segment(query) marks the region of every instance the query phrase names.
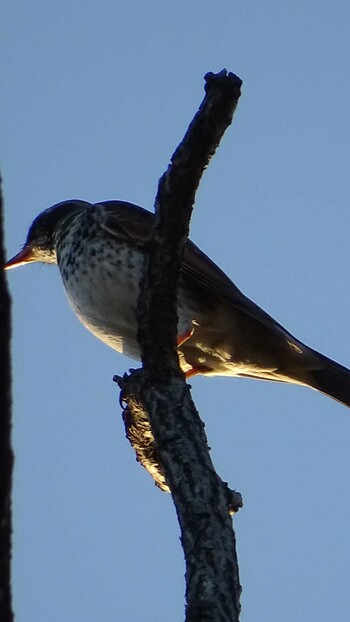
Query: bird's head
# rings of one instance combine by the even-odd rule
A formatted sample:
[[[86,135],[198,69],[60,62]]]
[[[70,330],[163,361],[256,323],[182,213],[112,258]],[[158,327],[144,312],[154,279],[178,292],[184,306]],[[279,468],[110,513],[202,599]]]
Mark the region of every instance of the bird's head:
[[[91,205],[85,201],[77,200],[67,200],[54,205],[39,214],[32,223],[29,229],[26,241],[21,251],[12,258],[6,262],[4,267],[6,270],[30,263],[34,262],[53,263],[57,263],[55,239],[58,227],[62,227],[68,219],[76,213]]]

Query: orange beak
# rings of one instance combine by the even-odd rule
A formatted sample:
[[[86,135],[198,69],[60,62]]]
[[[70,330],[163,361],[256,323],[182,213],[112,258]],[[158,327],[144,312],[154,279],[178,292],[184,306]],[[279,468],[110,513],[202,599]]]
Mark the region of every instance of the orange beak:
[[[29,246],[25,246],[21,251],[12,258],[5,263],[4,269],[7,270],[29,263],[37,261],[32,248]]]

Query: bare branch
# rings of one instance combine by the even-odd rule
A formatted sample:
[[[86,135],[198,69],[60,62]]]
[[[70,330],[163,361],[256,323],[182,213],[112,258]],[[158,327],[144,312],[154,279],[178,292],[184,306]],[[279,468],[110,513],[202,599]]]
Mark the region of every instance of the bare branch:
[[[240,94],[241,80],[235,75],[224,70],[218,74],[209,73],[205,76],[206,86],[206,94],[200,107],[189,127],[182,142],[173,154],[169,167],[160,180],[155,204],[156,208],[156,222],[148,258],[148,263],[141,286],[138,311],[139,339],[145,373],[157,381],[178,369],[178,361],[176,345],[177,329],[177,290],[184,247],[189,231],[189,223],[198,186],[202,175],[232,119]]]
[[[11,328],[10,317],[10,307],[11,303],[4,271],[0,269],[0,353],[1,369],[0,392],[0,618],[1,622],[13,622],[11,583],[11,549],[12,523],[11,500],[13,465],[13,454],[11,442],[11,380],[10,347]],[[3,209],[2,195],[0,190],[0,266],[4,265]]]
[[[127,404],[126,425],[128,433],[145,452],[146,462],[151,455],[151,472],[163,489],[169,487],[176,507],[186,562],[186,622],[220,621],[238,621],[240,608],[240,588],[235,540],[230,513],[232,509],[232,493],[216,473],[210,458],[204,427],[192,401],[189,388],[179,367],[176,344],[177,330],[177,290],[184,246],[187,237],[196,189],[204,170],[215,151],[225,130],[231,122],[240,93],[241,80],[225,70],[216,75],[206,74],[206,95],[182,142],[173,155],[170,166],[160,181],[156,202],[156,222],[147,257],[138,305],[139,341],[144,369],[118,380]],[[138,420],[142,423],[135,437],[135,426]],[[234,505],[241,506],[240,497],[235,496]]]

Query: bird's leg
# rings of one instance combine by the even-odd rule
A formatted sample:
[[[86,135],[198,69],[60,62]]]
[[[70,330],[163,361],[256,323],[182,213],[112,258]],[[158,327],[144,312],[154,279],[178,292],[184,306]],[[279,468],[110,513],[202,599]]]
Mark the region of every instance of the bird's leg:
[[[189,339],[191,338],[194,332],[194,328],[192,327],[185,332],[185,333],[178,335],[177,340],[177,346],[179,347]]]
[[[194,367],[186,372],[185,373],[186,380],[196,375],[200,374],[204,374],[213,370],[210,367],[203,365],[202,366]],[[192,327],[187,331],[179,336],[178,334],[177,343],[178,347],[184,344],[187,340],[191,338],[194,332],[194,328]]]
[[[199,374],[203,374],[211,372],[213,370],[209,367],[204,365],[196,367],[195,367],[191,369],[186,372],[185,373],[186,380],[187,380],[192,377]]]

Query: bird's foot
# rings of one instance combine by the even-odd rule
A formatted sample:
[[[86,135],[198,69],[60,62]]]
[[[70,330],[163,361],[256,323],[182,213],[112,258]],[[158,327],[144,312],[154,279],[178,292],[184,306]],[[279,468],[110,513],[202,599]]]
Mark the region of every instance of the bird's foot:
[[[212,368],[204,365],[202,366],[194,367],[186,372],[185,374],[186,380],[187,380],[192,377],[199,374],[204,374],[208,373],[212,371]]]
[[[189,339],[191,338],[194,332],[194,328],[192,327],[184,333],[180,335],[178,335],[177,339],[177,343],[178,347],[179,347]]]

